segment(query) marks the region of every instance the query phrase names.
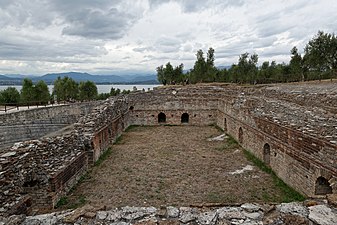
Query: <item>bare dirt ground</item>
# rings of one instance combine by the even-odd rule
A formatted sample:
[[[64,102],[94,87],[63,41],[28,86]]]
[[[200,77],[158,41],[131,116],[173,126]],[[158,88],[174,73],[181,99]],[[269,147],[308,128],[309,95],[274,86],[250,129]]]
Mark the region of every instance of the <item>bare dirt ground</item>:
[[[124,133],[121,140],[116,144],[112,146],[112,154],[101,165],[94,167],[86,179],[67,197],[69,202],[67,207],[85,199],[87,204],[96,205],[105,205],[109,207],[132,206],[165,206],[169,205],[184,206],[208,203],[229,203],[281,201],[282,194],[270,175],[260,170],[246,159],[241,148],[229,139],[222,141],[208,141],[207,139],[223,133],[212,126],[205,127],[187,126],[157,126],[155,127],[135,127]]]

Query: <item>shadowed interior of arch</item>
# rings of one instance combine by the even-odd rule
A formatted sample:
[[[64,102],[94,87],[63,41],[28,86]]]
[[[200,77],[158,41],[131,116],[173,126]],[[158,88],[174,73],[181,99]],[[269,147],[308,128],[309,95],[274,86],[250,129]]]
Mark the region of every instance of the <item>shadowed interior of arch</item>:
[[[315,194],[318,195],[322,195],[331,194],[332,192],[332,187],[330,185],[329,181],[325,178],[321,176],[322,177],[318,177],[316,181],[315,190]]]
[[[166,115],[162,112],[158,114],[158,123],[166,123]]]
[[[189,114],[187,113],[183,113],[181,117],[181,123],[189,123]]]

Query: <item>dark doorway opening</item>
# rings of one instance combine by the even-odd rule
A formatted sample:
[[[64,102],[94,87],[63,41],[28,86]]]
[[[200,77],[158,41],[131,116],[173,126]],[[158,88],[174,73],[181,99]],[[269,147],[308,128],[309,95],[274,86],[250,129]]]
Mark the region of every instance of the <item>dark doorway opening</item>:
[[[263,160],[265,164],[269,166],[270,164],[270,145],[267,143],[266,143],[263,148]]]
[[[189,123],[189,114],[187,113],[183,113],[181,117],[181,123]]]
[[[238,134],[239,142],[240,143],[242,144],[243,142],[243,130],[240,126],[239,131],[239,136]]]
[[[158,123],[166,123],[166,115],[165,114],[161,112],[161,113],[158,114]]]
[[[228,119],[224,118],[224,132],[227,132],[227,120]]]
[[[321,176],[322,177],[318,177],[316,181],[315,190],[315,194],[317,195],[321,195],[332,194],[332,187],[330,185],[329,181],[325,178]]]

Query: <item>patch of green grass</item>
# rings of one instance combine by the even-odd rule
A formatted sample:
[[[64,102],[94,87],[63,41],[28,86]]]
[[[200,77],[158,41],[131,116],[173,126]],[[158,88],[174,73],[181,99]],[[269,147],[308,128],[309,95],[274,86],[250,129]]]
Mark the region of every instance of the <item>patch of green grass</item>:
[[[115,145],[122,144],[123,144],[123,136],[121,135],[118,137],[117,137],[114,143]]]
[[[94,164],[94,166],[97,166],[102,165],[100,164],[110,156],[112,152],[111,148],[108,148],[99,158]]]
[[[67,196],[64,196],[60,198],[55,207],[56,208],[58,208],[67,204],[68,204],[69,201],[68,200]]]
[[[218,131],[223,132],[225,131],[219,126],[215,123],[211,123],[211,124],[208,125],[211,126],[215,127]]]
[[[225,138],[225,143],[219,147],[216,148],[216,150],[221,151],[223,151],[231,149],[238,148],[239,146],[237,141],[232,137],[228,135],[227,136],[226,140]]]
[[[237,141],[232,137],[228,135],[226,136],[228,136],[226,140],[226,143],[229,148],[235,148],[239,147],[239,145]]]
[[[263,171],[271,175],[273,179],[273,181],[275,185],[282,193],[282,197],[281,201],[284,202],[298,201],[302,201],[305,200],[305,197],[294,189],[286,184],[286,183],[279,178],[272,169],[264,164],[261,160],[256,157],[250,152],[246,150],[244,150],[244,154],[246,158],[250,161],[254,163],[254,165],[261,169]],[[267,196],[263,196],[263,198],[267,198]]]
[[[89,169],[86,173],[82,175],[74,186],[70,189],[68,194],[69,194],[75,191],[78,186],[86,180],[87,180],[91,178],[90,173],[91,170]]]
[[[140,126],[138,125],[132,125],[128,126],[125,130],[125,132],[128,132]]]

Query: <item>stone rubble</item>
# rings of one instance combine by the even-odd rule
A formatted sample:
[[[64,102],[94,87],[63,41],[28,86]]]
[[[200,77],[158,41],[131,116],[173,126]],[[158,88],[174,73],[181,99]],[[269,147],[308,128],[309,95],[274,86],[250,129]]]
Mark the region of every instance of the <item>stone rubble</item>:
[[[240,206],[229,206],[218,208],[205,208],[177,207],[169,206],[158,209],[153,207],[129,207],[129,206],[108,210],[97,210],[97,208],[86,206],[72,211],[70,210],[34,216],[16,215],[5,218],[0,216],[0,225],[5,224],[44,225],[59,225],[74,224],[78,225],[91,224],[132,224],[137,225],[148,224],[153,225],[180,224],[217,225],[264,225],[262,224],[277,225],[285,224],[292,225],[300,225],[304,224],[317,225],[332,225],[337,224],[337,209],[322,203],[317,203],[317,205],[307,207],[304,203],[295,202],[291,203],[283,203],[279,205],[273,205],[245,203]]]
[[[125,110],[126,106],[124,96],[116,98],[110,98],[95,108],[92,112],[81,118],[69,132],[57,136],[43,137],[37,140],[32,140],[16,143],[11,147],[7,149],[4,153],[0,153],[0,216],[16,213],[15,207],[20,207],[34,191],[44,191],[44,194],[39,194],[40,196],[50,192],[51,187],[50,180],[54,177],[59,174],[78,157],[84,153],[92,150],[92,139],[95,131],[105,125],[106,122],[116,117],[120,114],[121,110]],[[54,192],[67,190],[56,189]],[[37,185],[40,190],[36,190]],[[46,209],[51,207],[46,205]],[[31,204],[29,199],[28,204]]]

